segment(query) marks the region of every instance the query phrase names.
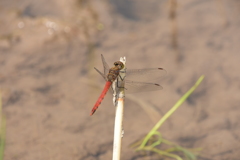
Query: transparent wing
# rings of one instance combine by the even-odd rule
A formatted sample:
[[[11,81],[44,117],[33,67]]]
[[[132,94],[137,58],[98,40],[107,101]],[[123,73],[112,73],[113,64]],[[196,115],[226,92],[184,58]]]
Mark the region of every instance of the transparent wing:
[[[100,71],[96,68],[94,67],[95,70],[107,81],[107,79],[105,75]]]
[[[131,81],[125,80],[125,89],[126,93],[132,93],[141,92],[154,91],[163,89],[163,88],[160,84],[154,83],[141,82]]]
[[[108,64],[107,64],[103,55],[101,53],[101,57],[103,65],[104,70],[104,74],[106,77],[109,72],[109,68],[110,69]]]
[[[149,82],[153,82],[158,83],[161,78],[165,77],[167,72],[162,68],[147,68],[145,69],[126,69],[126,75],[125,79],[130,81],[134,81]]]
[[[109,71],[109,69],[110,69],[108,64],[107,64],[103,55],[101,53],[101,57],[104,70],[104,73],[103,73],[96,68],[94,66],[94,68],[107,82],[107,75]]]
[[[124,87],[127,94],[130,93],[145,92],[150,91],[154,91],[163,89],[163,88],[160,84],[147,82],[140,82],[128,80],[124,80],[125,82],[125,87]],[[121,83],[123,83],[122,78],[119,77],[118,80],[118,85],[120,88],[123,84]],[[106,81],[106,78],[103,73],[99,71],[99,70],[95,68],[95,69]]]

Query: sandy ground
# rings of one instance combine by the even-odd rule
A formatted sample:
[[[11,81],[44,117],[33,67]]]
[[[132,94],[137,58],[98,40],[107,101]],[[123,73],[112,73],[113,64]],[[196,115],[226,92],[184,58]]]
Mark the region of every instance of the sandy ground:
[[[114,0],[110,1],[58,0],[49,1],[13,0],[0,0],[0,86],[3,97],[3,112],[6,116],[7,126],[5,160],[101,160],[112,159],[113,127],[115,110],[112,104],[111,94],[107,95],[99,109],[93,116],[89,116],[90,112],[104,85],[104,81],[92,67],[102,68],[100,54],[104,55],[110,66],[122,56],[126,56],[128,68],[164,67],[169,75],[160,82],[164,89],[160,91],[133,94],[131,98],[126,95],[126,103],[124,125],[125,134],[123,139],[122,160],[137,160],[144,159],[127,146],[140,138],[149,131],[162,115],[168,111],[175,103],[195,82],[201,75],[205,75],[204,81],[194,93],[169,119],[160,130],[164,137],[185,147],[199,147],[203,149],[198,160],[240,160],[240,76],[239,72],[240,54],[240,18],[240,2],[236,0],[192,0],[180,1],[176,4],[170,1],[148,0]],[[154,107],[155,113],[147,112],[136,102],[137,98]]]

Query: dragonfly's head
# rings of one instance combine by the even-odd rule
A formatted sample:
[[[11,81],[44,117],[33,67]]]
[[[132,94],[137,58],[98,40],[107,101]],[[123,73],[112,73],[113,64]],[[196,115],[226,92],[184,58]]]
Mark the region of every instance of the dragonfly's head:
[[[114,66],[118,68],[120,70],[124,68],[124,64],[120,61],[118,61],[114,63]]]

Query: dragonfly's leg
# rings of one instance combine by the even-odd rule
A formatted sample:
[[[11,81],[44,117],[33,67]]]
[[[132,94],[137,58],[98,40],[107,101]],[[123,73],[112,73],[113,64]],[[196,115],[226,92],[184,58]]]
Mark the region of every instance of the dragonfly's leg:
[[[119,79],[117,77],[117,87],[120,88],[125,88],[120,86],[119,85]],[[119,76],[120,78],[120,75]],[[122,81],[122,78],[121,79]]]
[[[126,76],[122,77],[120,74],[119,77],[123,82]]]
[[[119,79],[117,77],[117,87],[119,88],[123,88],[127,90],[127,88],[119,86]],[[119,76],[122,82],[124,79],[122,79],[120,75]]]
[[[122,88],[127,89],[125,87],[119,86],[120,82],[118,81],[122,80],[120,81],[123,82],[126,76],[125,75],[125,74],[124,75],[124,77],[121,76],[121,74],[119,74],[117,80],[117,86],[118,88]],[[124,73],[126,73],[126,69],[123,71],[119,71],[120,73]],[[119,79],[120,77],[120,80]]]
[[[122,77],[119,73],[120,80],[121,79],[123,82],[124,80],[126,77],[127,76]],[[119,71],[120,73],[126,73],[126,69],[123,70],[125,71]],[[124,75],[125,75],[126,74],[124,74]]]

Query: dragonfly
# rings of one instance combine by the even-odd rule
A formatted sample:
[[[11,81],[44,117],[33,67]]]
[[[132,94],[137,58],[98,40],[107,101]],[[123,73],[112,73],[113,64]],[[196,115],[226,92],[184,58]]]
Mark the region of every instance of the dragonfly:
[[[104,55],[101,55],[102,63],[103,63],[104,73],[100,72],[98,69],[94,67],[94,68],[105,80],[106,81],[105,86],[103,90],[91,111],[90,115],[93,115],[96,111],[100,105],[106,94],[113,83],[116,79],[118,81],[117,83],[120,88],[122,82],[126,83],[124,85],[125,92],[128,93],[132,93],[150,91],[154,91],[163,89],[163,88],[159,83],[155,83],[158,81],[166,75],[166,71],[162,68],[155,68],[135,69],[125,69],[125,71],[120,71],[124,68],[124,64],[120,61],[118,61],[114,62],[114,66],[110,69],[109,66],[106,62],[103,56]],[[121,72],[125,72],[126,76],[121,78],[120,73]]]

